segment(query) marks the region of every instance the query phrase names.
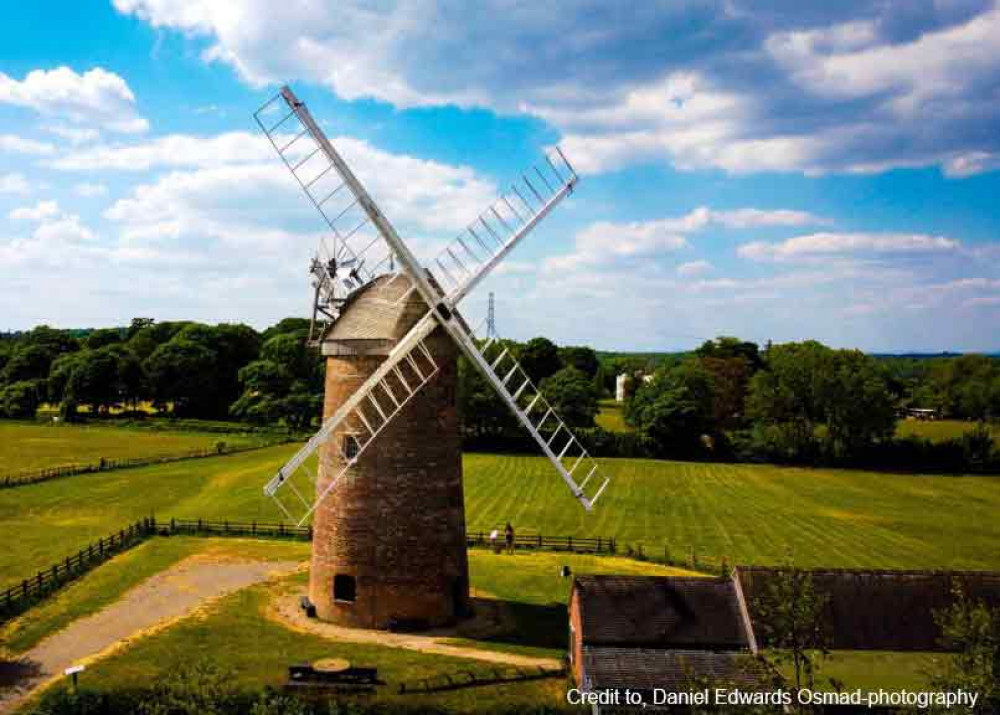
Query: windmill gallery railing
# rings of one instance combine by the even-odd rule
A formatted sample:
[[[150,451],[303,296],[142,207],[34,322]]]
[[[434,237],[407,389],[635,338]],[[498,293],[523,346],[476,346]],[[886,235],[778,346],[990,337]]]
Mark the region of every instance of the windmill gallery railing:
[[[171,518],[159,519],[149,517],[137,521],[84,547],[75,553],[0,592],[0,621],[12,618],[113,557],[138,545],[153,536],[186,535],[192,536],[279,539],[308,542],[312,539],[312,526],[299,526],[277,522],[269,522]],[[534,533],[522,533],[515,535],[514,548],[520,550],[541,550],[586,553],[616,553],[617,545],[613,537],[548,536]],[[492,546],[488,531],[467,531],[467,546],[472,547]],[[501,534],[500,545],[505,545]]]

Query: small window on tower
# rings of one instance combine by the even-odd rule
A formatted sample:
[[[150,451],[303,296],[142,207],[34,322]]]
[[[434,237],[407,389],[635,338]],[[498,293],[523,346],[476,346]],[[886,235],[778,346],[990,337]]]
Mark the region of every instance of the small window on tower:
[[[352,603],[356,601],[356,581],[353,576],[344,574],[338,574],[334,576],[333,591],[333,597],[335,601],[351,602]]]
[[[343,437],[343,453],[346,459],[354,459],[360,451],[357,439],[354,435],[348,434]]]

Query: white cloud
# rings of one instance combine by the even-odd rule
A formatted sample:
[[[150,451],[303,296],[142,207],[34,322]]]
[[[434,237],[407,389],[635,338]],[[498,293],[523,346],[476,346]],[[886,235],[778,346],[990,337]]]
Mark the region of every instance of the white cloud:
[[[26,206],[13,209],[9,214],[9,218],[13,220],[36,221],[34,222],[43,221],[58,216],[61,212],[57,202],[53,200],[47,200],[45,201],[40,201],[33,206]]]
[[[1000,168],[1000,152],[970,151],[957,154],[947,159],[944,164],[944,171],[947,176],[961,178],[995,170]]]
[[[87,171],[95,169],[141,172],[164,167],[198,167],[209,168],[224,165],[243,164],[278,161],[273,149],[264,136],[243,132],[231,132],[205,137],[179,134],[167,135],[139,143],[121,143],[96,145],[68,153],[50,162],[52,168],[69,171]]]
[[[113,0],[118,11],[139,17],[154,27],[180,31],[201,47],[204,60],[228,63],[253,87],[294,79],[324,86],[350,101],[370,97],[402,108],[448,104],[483,107],[502,113],[526,112],[550,122],[560,133],[582,172],[612,171],[631,164],[668,162],[684,170],[716,168],[729,172],[789,171],[809,173],[883,171],[898,167],[938,165],[955,178],[997,167],[980,156],[1000,154],[993,130],[1000,115],[994,96],[1000,58],[993,50],[1000,28],[1000,5],[984,12],[973,4],[936,3],[905,14],[892,4],[837,3],[786,13],[747,8],[738,0],[697,3],[649,4],[623,14],[613,2],[568,8],[542,3],[484,2],[472,9],[439,1],[382,3],[377,10],[362,2],[274,4],[260,0],[231,0],[223,4],[206,0]]]
[[[0,174],[0,194],[8,193],[13,194],[25,194],[30,192],[31,188],[29,183],[22,174],[14,173],[8,173],[6,174]]]
[[[148,122],[136,114],[134,95],[123,78],[100,67],[94,68],[80,74],[64,66],[51,70],[32,70],[21,81],[0,72],[0,104],[4,103],[32,109],[45,116],[89,126],[97,126],[119,133],[141,133],[148,130]]]
[[[872,23],[847,23],[818,30],[779,32],[767,39],[766,48],[800,87],[811,93],[840,98],[853,98],[888,95],[888,106],[896,113],[909,115],[925,108],[927,104],[964,95],[969,79],[992,71],[998,64],[996,54],[986,49],[994,46],[1000,34],[1000,5],[959,25],[922,34],[910,41],[894,44],[880,43]]]
[[[677,266],[676,271],[679,276],[686,277],[692,277],[704,274],[712,269],[712,264],[706,260],[698,260],[683,263]]]
[[[85,127],[56,124],[45,126],[45,130],[59,137],[67,140],[75,145],[95,141],[100,137],[100,132],[96,129],[92,127]]]
[[[94,183],[82,182],[74,185],[72,189],[73,193],[79,196],[91,198],[105,195],[109,192],[107,186],[101,183]]]
[[[744,208],[732,210],[715,210],[702,206],[680,216],[648,221],[618,223],[602,221],[590,225],[576,235],[574,252],[546,259],[545,266],[548,270],[565,270],[614,261],[675,252],[688,246],[687,235],[714,225],[730,229],[747,229],[771,226],[800,226],[829,224],[829,220],[806,212],[790,210],[768,210],[753,208]]]
[[[756,261],[773,260],[788,260],[808,258],[824,255],[865,253],[878,254],[905,253],[930,253],[953,252],[961,246],[958,240],[948,237],[923,234],[889,233],[841,233],[823,232],[794,237],[777,243],[753,242],[741,245],[737,251],[740,256]]]
[[[198,171],[176,171],[154,183],[137,187],[132,197],[118,201],[107,213],[114,220],[148,224],[157,221],[174,221],[184,214],[176,203],[180,196],[185,209],[232,217],[243,209],[256,220],[276,211],[301,216],[308,204],[265,138],[247,133],[231,133],[210,137],[175,135],[143,144],[97,147],[61,158],[53,165],[66,170],[100,166],[112,168],[196,167]],[[452,165],[383,151],[353,137],[335,137],[331,139],[391,220],[423,232],[458,231],[496,197],[496,186],[469,167]]]
[[[55,147],[50,143],[29,139],[15,135],[9,134],[0,134],[0,152],[6,152],[33,155],[49,155],[55,152]]]

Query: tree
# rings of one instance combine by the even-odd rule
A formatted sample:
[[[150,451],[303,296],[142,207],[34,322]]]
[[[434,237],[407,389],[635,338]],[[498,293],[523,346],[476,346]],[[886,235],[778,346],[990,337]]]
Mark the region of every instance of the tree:
[[[596,352],[592,349],[588,347],[582,347],[572,346],[558,349],[558,355],[563,366],[569,367],[573,367],[582,372],[589,378],[593,379],[597,373],[600,365]]]
[[[230,414],[239,418],[264,423],[282,421],[294,429],[305,429],[321,414],[323,397],[323,370],[321,357],[306,346],[307,333],[297,330],[290,333],[275,334],[265,342],[260,351],[260,358],[247,364],[239,370],[238,377],[241,393],[230,407]]]
[[[942,633],[942,645],[954,653],[943,671],[933,678],[932,683],[934,687],[944,690],[963,690],[980,693],[975,712],[980,713],[1000,713],[1000,608],[991,608],[981,601],[973,601],[957,582],[953,590],[954,600],[950,607],[934,614]]]
[[[7,417],[25,419],[33,417],[45,393],[45,380],[26,380],[12,383],[0,389],[0,413]]]
[[[216,403],[216,388],[214,380],[214,372],[217,356],[215,352],[194,341],[176,338],[157,348],[144,364],[147,373],[154,402],[161,410],[172,404],[174,414],[186,416],[204,416]]]
[[[833,374],[823,396],[826,431],[825,441],[833,455],[852,456],[859,454],[871,443],[890,440],[896,428],[895,402],[889,390],[886,373],[876,361],[857,350],[835,352],[833,359]]]
[[[702,436],[713,432],[713,395],[712,376],[695,360],[689,360],[669,368],[661,369],[650,382],[642,382],[637,386],[634,397],[626,404],[626,419],[654,449],[659,456],[679,456],[695,454],[702,449]]]
[[[540,389],[555,411],[569,426],[587,428],[594,426],[594,418],[598,412],[597,395],[593,388],[593,382],[586,374],[574,367],[567,366],[541,382]]]
[[[709,358],[722,360],[739,359],[744,359],[754,373],[764,365],[757,344],[749,341],[742,341],[735,337],[727,336],[720,336],[713,340],[706,341],[694,351],[698,358]]]
[[[97,350],[106,346],[118,343],[123,342],[123,330],[116,328],[110,328],[106,329],[97,329],[90,333],[86,340],[86,347],[92,350]]]
[[[52,361],[56,354],[48,346],[24,343],[13,354],[4,367],[3,381],[9,383],[47,378]]]
[[[773,577],[766,581],[766,587],[757,599],[755,608],[763,642],[770,651],[772,659],[777,663],[792,661],[796,689],[813,688],[815,672],[817,668],[816,655],[825,658],[829,653],[830,638],[827,623],[827,612],[829,597],[816,591],[811,572],[798,569],[790,563],[784,567],[775,571]]]
[[[874,359],[858,351],[835,351],[814,341],[773,346],[768,350],[765,368],[756,373],[751,380],[747,400],[747,411],[758,429],[784,457],[799,458],[811,456],[819,445],[825,445],[828,453],[839,456],[855,456],[872,443],[890,438],[895,426],[894,401],[890,392],[886,373]]]
[[[521,438],[521,428],[516,418],[494,389],[476,368],[463,356],[458,359],[458,406],[463,432],[471,438],[493,443],[483,446],[504,446]]]
[[[89,404],[93,412],[106,411],[119,400],[119,388],[118,381],[119,365],[117,356],[106,348],[99,350],[88,350],[83,352],[74,364],[72,372],[66,385],[64,399],[80,404]]]
[[[536,385],[540,384],[542,380],[554,374],[562,367],[557,346],[545,337],[536,337],[528,341],[518,352],[518,360],[525,371]]]

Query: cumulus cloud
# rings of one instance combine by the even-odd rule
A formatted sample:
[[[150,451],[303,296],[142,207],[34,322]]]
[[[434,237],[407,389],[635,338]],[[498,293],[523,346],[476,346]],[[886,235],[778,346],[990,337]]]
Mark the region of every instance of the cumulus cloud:
[[[105,195],[109,192],[106,184],[98,183],[82,182],[74,185],[72,189],[74,194],[83,197],[91,198]]]
[[[148,121],[136,113],[134,95],[123,78],[100,67],[93,68],[81,74],[68,67],[63,66],[52,70],[32,70],[21,81],[0,72],[0,103],[29,108],[45,116],[93,127],[100,127],[113,132],[133,134],[148,131]]]
[[[822,232],[794,237],[777,243],[753,242],[741,245],[737,251],[740,256],[756,261],[805,259],[825,255],[850,254],[891,254],[955,252],[960,246],[960,242],[953,238],[923,234],[889,233],[866,233],[862,232],[844,233]]]
[[[732,210],[715,210],[702,205],[683,215],[655,220],[619,223],[602,221],[587,226],[576,235],[574,251],[547,259],[545,263],[546,270],[568,270],[587,266],[676,252],[689,246],[686,236],[711,226],[719,226],[729,229],[746,229],[770,226],[802,226],[828,224],[829,220],[806,212],[791,210],[769,210],[753,208],[744,208]]]
[[[26,206],[13,209],[9,214],[9,218],[13,220],[34,221],[41,221],[58,216],[61,212],[57,202],[53,200],[48,200],[44,201],[40,201],[33,206]]]
[[[8,173],[6,174],[0,174],[0,194],[25,194],[30,192],[31,186],[27,180],[23,175],[16,173]]]
[[[115,0],[115,7],[156,27],[182,32],[203,47],[205,60],[228,63],[253,86],[295,79],[324,85],[346,99],[373,98],[400,107],[452,104],[484,107],[504,113],[525,112],[545,119],[560,131],[582,172],[610,171],[635,163],[668,162],[682,169],[718,168],[728,172],[790,171],[811,173],[884,171],[892,168],[936,165],[955,178],[997,169],[1000,140],[995,130],[1000,114],[995,92],[1000,72],[1000,55],[991,50],[1000,31],[1000,5],[982,0],[960,3],[825,3],[784,12],[734,0],[635,6],[626,14],[612,3],[579,2],[570,6],[492,2],[458,6],[446,0],[389,3],[376,10],[361,2],[279,5],[258,0],[234,0],[223,7],[209,0]]]
[[[51,143],[43,142],[10,134],[0,134],[0,152],[5,152],[32,155],[49,155],[55,152],[55,147]]]
[[[676,271],[679,276],[684,277],[691,277],[698,276],[710,271],[713,268],[711,262],[704,260],[697,260],[683,263],[677,266]]]

